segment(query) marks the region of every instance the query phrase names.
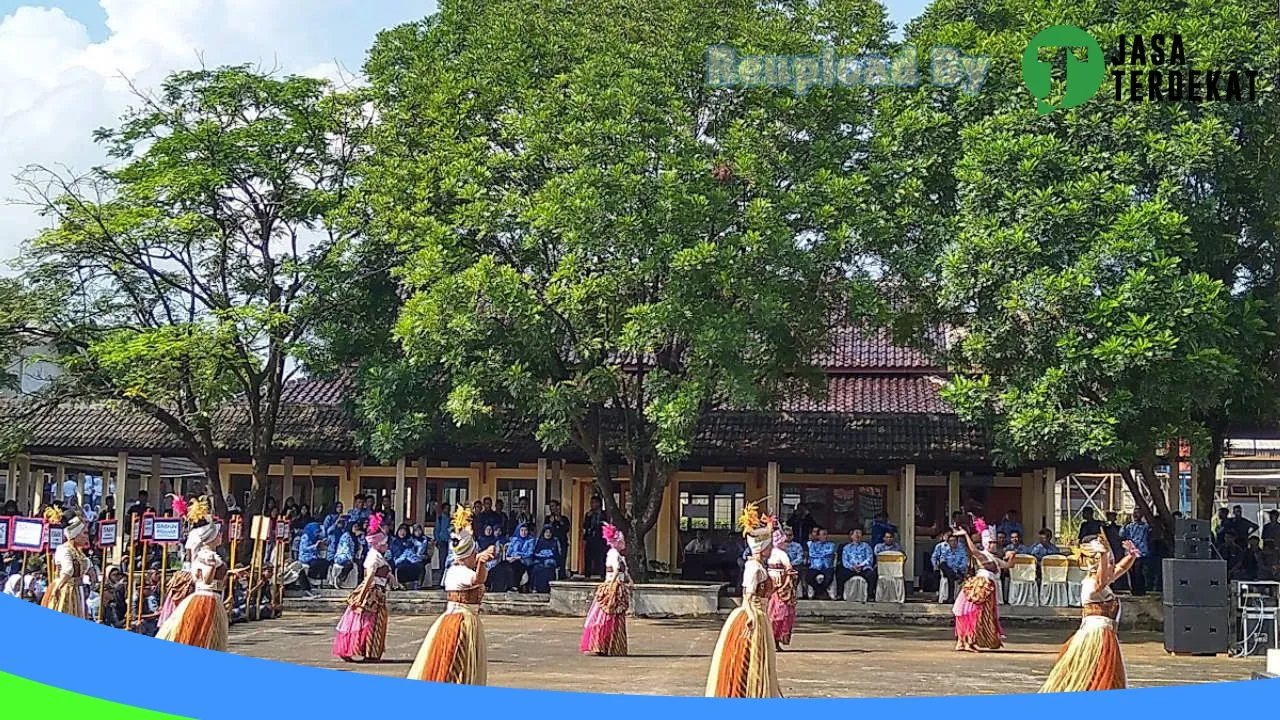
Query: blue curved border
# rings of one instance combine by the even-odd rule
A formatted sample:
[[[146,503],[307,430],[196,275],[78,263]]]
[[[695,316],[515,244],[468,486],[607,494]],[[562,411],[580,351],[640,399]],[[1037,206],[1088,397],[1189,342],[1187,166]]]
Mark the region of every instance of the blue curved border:
[[[1054,717],[1112,717],[1140,711],[1145,716],[1179,717],[1197,710],[1212,711],[1227,707],[1271,707],[1280,697],[1280,680],[1248,681],[1069,695],[1018,695],[949,697],[730,701],[693,697],[630,696],[439,685],[364,674],[298,666],[181,646],[71,618],[7,596],[0,596],[0,625],[6,629],[6,646],[0,654],[0,671],[65,690],[126,705],[201,720],[241,720],[246,717],[332,717],[365,716],[372,707],[419,707],[434,712],[475,713],[479,707],[518,707],[534,716],[563,717],[585,712],[617,720],[688,716],[695,712],[714,712],[709,703],[752,702],[764,713],[827,712],[852,709],[895,717],[1001,716],[1015,718]],[[172,681],[161,683],[136,681],[145,668],[165,669]],[[235,701],[228,702],[219,687],[234,688]],[[187,678],[201,689],[193,692],[186,684]]]

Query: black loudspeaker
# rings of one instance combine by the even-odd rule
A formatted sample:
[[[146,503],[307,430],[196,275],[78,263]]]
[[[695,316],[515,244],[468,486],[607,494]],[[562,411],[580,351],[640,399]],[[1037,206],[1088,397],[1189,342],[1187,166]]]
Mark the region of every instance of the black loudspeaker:
[[[1192,607],[1227,608],[1230,604],[1229,586],[1225,560],[1194,560],[1165,558],[1163,562],[1163,602],[1166,607]]]
[[[1200,540],[1208,542],[1212,540],[1212,534],[1209,521],[1192,518],[1177,518],[1175,521],[1175,538],[1183,538]]]
[[[1167,652],[1201,655],[1225,654],[1230,647],[1229,611],[1228,607],[1173,607],[1164,605],[1164,647]]]
[[[1211,560],[1215,558],[1212,543],[1198,538],[1175,537],[1174,559],[1183,560]]]

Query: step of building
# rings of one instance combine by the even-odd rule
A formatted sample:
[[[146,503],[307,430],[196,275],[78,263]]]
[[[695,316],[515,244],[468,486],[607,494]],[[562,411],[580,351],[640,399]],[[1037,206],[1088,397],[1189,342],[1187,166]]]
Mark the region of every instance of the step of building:
[[[797,620],[809,622],[854,625],[946,626],[953,622],[950,604],[922,601],[899,603],[856,603],[816,600],[802,600],[797,605]],[[570,616],[553,608],[548,594],[489,593],[485,596],[481,610],[489,614],[513,616]],[[1018,607],[1003,605],[999,610],[1002,623],[1010,627],[1028,626],[1074,628],[1080,624],[1081,610],[1077,608]],[[438,590],[392,591],[387,598],[391,613],[406,615],[435,615],[444,611],[447,605],[444,593]],[[346,607],[349,591],[321,590],[309,598],[293,593],[286,597],[285,611],[340,614]],[[1144,599],[1126,601],[1121,618],[1121,628],[1148,630],[1157,630],[1163,627],[1160,602]],[[724,617],[740,604],[740,598],[721,597],[717,614]]]

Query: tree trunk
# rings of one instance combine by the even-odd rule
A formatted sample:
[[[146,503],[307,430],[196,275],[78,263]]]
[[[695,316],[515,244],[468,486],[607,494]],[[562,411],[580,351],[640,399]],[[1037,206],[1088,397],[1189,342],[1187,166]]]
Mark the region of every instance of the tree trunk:
[[[634,472],[631,484],[628,510],[632,541],[628,541],[628,566],[636,582],[648,581],[650,571],[646,540],[657,521],[670,477],[670,469],[667,464],[655,459],[646,461],[642,460],[633,463]]]
[[[1196,463],[1195,470],[1197,477],[1196,500],[1196,516],[1200,519],[1209,520],[1213,518],[1217,496],[1217,470],[1222,461],[1224,452],[1225,440],[1222,432],[1214,431],[1205,464]]]

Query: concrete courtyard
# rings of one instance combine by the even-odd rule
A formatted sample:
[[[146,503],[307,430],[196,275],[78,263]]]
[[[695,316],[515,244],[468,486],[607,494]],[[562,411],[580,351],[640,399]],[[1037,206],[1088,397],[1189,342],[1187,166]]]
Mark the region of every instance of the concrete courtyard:
[[[948,627],[864,627],[818,624],[799,624],[791,649],[779,656],[779,673],[784,694],[789,697],[882,697],[954,694],[997,694],[1037,692],[1069,630],[1012,627],[1006,650],[980,654],[956,654]],[[577,651],[581,620],[546,617],[486,616],[490,685],[531,689],[639,694],[701,695],[720,622],[713,620],[629,620],[631,656],[623,658],[584,657]],[[434,617],[422,616],[391,616],[386,656],[380,664],[351,665],[332,657],[329,652],[338,615],[290,614],[280,620],[233,626],[230,649],[234,653],[309,666],[404,677]],[[1174,684],[1243,680],[1264,667],[1262,658],[1174,657],[1164,653],[1158,633],[1121,632],[1131,687],[1156,687]]]

